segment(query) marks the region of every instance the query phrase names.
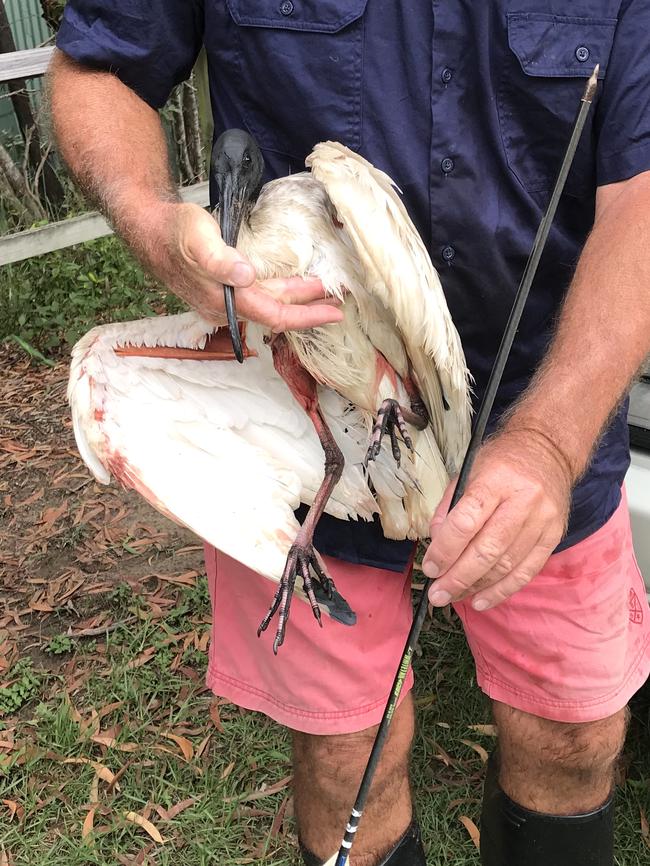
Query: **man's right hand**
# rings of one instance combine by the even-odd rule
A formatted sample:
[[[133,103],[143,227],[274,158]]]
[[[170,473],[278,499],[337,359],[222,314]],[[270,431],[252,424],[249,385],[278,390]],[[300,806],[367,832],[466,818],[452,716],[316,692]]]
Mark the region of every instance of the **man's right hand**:
[[[151,219],[154,243],[148,245],[152,269],[174,292],[207,319],[224,325],[225,320],[223,284],[234,286],[238,317],[258,322],[277,332],[309,328],[342,320],[340,302],[335,298],[327,297],[320,280],[295,277],[258,282],[253,267],[238,251],[224,244],[217,221],[199,206],[192,204],[169,203],[160,205]]]

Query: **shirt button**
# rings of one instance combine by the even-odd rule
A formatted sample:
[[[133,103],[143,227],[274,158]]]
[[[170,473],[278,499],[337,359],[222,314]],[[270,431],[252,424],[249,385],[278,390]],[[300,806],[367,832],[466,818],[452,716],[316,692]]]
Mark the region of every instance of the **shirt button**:
[[[590,55],[589,49],[585,46],[578,46],[575,51],[575,55],[578,61],[583,62],[587,61]]]
[[[445,262],[451,262],[454,258],[456,254],[455,249],[450,245],[446,245],[442,250],[442,257]]]
[[[442,81],[446,84],[450,83],[453,77],[453,70],[446,66],[441,73],[441,77]]]
[[[447,174],[453,171],[455,165],[453,159],[449,158],[444,158],[441,162],[441,168],[444,173]]]
[[[280,6],[280,11],[282,15],[287,16],[291,15],[294,10],[294,3],[289,0],[284,0]]]

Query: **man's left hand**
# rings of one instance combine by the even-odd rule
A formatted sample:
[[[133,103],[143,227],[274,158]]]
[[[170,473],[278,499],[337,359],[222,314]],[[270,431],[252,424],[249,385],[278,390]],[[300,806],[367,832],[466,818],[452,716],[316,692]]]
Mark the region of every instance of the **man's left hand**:
[[[534,430],[522,429],[503,432],[483,446],[477,458],[464,494],[451,512],[447,513],[455,482],[450,485],[432,520],[431,541],[423,562],[424,573],[435,580],[428,595],[433,606],[443,606],[451,601],[474,595],[472,605],[477,610],[485,610],[499,604],[530,582],[542,568],[566,531],[573,479],[568,462],[545,436]]]

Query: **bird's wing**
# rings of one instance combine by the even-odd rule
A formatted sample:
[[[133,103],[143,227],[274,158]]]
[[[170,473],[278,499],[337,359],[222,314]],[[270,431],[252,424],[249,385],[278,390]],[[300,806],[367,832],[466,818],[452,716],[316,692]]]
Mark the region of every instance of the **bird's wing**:
[[[451,319],[438,275],[390,177],[344,146],[333,141],[317,144],[306,162],[312,173],[325,187],[339,219],[350,237],[365,271],[365,288],[388,312],[389,325],[395,324],[404,342],[417,384],[430,414],[435,436],[450,474],[455,474],[460,467],[469,436],[470,420],[469,377],[459,337]],[[383,327],[370,303],[359,296],[357,300],[362,313],[365,308],[370,327]]]
[[[136,489],[158,510],[197,533],[203,539],[266,577],[278,580],[299,525],[292,511],[302,502],[310,503],[323,478],[324,457],[312,424],[274,369],[270,350],[260,337],[255,355],[241,365],[234,361],[184,359],[120,354],[124,347],[202,349],[213,327],[192,313],[95,328],[78,343],[73,352],[69,391],[75,435],[81,455],[98,480],[107,484],[111,474],[127,487]],[[363,444],[344,443],[352,457],[327,509],[338,518],[370,518],[376,506],[360,468]],[[330,396],[330,413],[339,414],[348,409],[337,395]],[[352,419],[357,428],[362,426],[362,419]]]

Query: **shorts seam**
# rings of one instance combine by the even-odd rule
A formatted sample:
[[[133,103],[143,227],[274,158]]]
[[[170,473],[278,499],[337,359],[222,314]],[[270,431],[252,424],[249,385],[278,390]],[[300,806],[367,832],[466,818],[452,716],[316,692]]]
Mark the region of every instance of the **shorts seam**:
[[[264,700],[286,713],[305,718],[317,720],[332,720],[350,718],[355,716],[364,715],[385,704],[388,696],[351,710],[320,712],[307,711],[282,702],[270,694],[247,683],[228,676],[213,668],[209,667],[207,673],[207,679],[208,683],[215,679],[233,687],[239,689]]]
[[[477,669],[486,682],[499,687],[512,694],[525,699],[531,702],[550,707],[563,708],[585,709],[595,707],[609,702],[624,690],[634,675],[637,668],[650,645],[650,635],[648,635],[634,658],[624,679],[618,686],[600,698],[586,701],[564,701],[550,700],[536,694],[514,688],[511,684],[495,676],[477,664]]]

